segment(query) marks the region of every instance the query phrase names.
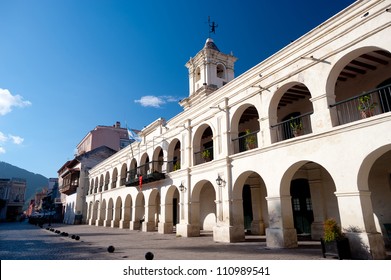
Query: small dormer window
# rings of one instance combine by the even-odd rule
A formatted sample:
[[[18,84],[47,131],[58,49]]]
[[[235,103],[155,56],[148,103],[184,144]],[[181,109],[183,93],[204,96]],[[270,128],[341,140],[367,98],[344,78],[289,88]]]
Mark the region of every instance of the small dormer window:
[[[216,68],[217,73],[216,74],[218,78],[225,79],[225,69],[224,65],[220,64],[218,64]]]

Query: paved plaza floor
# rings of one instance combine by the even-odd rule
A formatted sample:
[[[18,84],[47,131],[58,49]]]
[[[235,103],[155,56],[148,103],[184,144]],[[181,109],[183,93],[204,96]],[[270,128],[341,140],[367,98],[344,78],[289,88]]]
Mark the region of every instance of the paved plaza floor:
[[[160,234],[156,232],[148,232],[134,231],[125,229],[85,225],[53,224],[49,227],[46,223],[43,228],[24,222],[0,223],[0,260],[22,260],[26,259],[46,260],[65,259],[74,260],[144,260],[146,252],[152,252],[155,260],[290,260],[331,260],[331,258],[323,259],[321,252],[320,241],[300,241],[297,248],[272,249],[266,247],[266,241],[264,236],[246,236],[245,242],[231,243],[214,243],[211,232],[202,232],[200,237],[178,237],[174,234]],[[69,234],[65,236],[48,230],[48,228]],[[114,250],[111,254],[108,250],[108,246],[113,246]],[[72,236],[79,236],[79,240],[73,239]]]
[[[299,248],[289,249],[270,249],[266,247],[266,241],[264,236],[247,236],[246,241],[237,243],[214,243],[211,232],[202,232],[200,237],[178,237],[174,234],[160,234],[156,232],[142,232],[116,228],[80,225],[53,224],[49,227],[46,223],[42,228],[25,222],[15,223],[0,223],[0,259],[35,259],[40,260],[61,259],[100,260],[125,259],[144,260],[146,252],[153,252],[154,259],[167,260],[207,260],[228,259],[235,260],[248,259],[255,260],[267,259],[271,260],[280,259],[288,260],[293,259],[303,260],[322,259],[320,243],[316,241],[299,241]],[[46,229],[51,228],[60,232],[66,232],[68,237]],[[114,252],[108,253],[108,246],[114,246]],[[72,239],[72,235],[79,236],[80,240]]]

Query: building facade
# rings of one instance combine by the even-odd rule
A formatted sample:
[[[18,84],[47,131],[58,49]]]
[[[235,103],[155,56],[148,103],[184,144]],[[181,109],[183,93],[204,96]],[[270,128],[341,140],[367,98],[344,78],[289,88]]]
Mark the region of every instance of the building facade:
[[[86,220],[86,208],[83,209],[88,188],[88,171],[97,164],[115,153],[116,151],[106,146],[101,146],[90,151],[82,153],[83,154],[77,156],[72,160],[66,162],[58,171],[58,183],[59,187],[58,189],[61,194],[61,201],[63,208],[62,212],[63,214],[63,222],[67,224],[79,224]]]
[[[238,77],[233,78],[235,57],[222,53],[210,37],[200,52],[186,64],[189,71],[189,96],[180,102],[184,110],[169,120],[159,119],[145,127],[140,133],[141,141],[133,143],[95,166],[88,173],[88,190],[84,206],[89,225],[126,228],[131,230],[156,231],[163,234],[172,233],[185,237],[199,236],[201,231],[212,231],[216,242],[235,242],[244,240],[247,234],[265,234],[268,248],[288,248],[298,246],[298,235],[307,235],[318,241],[322,234],[324,221],[331,217],[337,219],[350,242],[353,257],[363,259],[384,259],[386,246],[391,244],[384,225],[391,223],[391,54],[391,0],[381,1],[357,1],[319,26]]]
[[[23,212],[23,206],[25,201],[26,183],[25,179],[18,178],[14,178],[8,179],[5,178],[1,179],[0,177],[0,221],[14,221],[18,219]]]
[[[77,146],[77,151],[73,160],[67,161],[58,171],[58,178],[59,190],[61,194],[60,202],[63,206],[63,221],[68,224],[81,223],[84,217],[83,212],[87,211],[83,208],[86,192],[84,187],[88,174],[84,174],[96,164],[114,153],[127,146],[132,142],[129,138],[128,129],[121,127],[120,122],[116,122],[113,126],[105,126],[101,125],[97,126],[84,137]]]
[[[104,125],[97,126],[87,134],[77,146],[77,155],[93,150],[102,146],[106,146],[116,151],[118,151],[123,148],[130,144],[130,142],[127,128],[122,128],[120,122],[116,122],[113,126],[102,126]]]

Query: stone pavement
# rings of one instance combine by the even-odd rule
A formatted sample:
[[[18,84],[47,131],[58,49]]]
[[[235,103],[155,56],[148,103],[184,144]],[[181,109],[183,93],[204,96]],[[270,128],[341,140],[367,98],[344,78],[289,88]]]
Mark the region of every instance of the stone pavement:
[[[247,236],[245,242],[233,243],[215,243],[210,232],[203,232],[200,237],[178,237],[174,234],[160,234],[156,232],[149,232],[133,231],[124,229],[83,225],[53,224],[49,227],[46,223],[43,228],[23,222],[17,223],[0,223],[0,260],[21,260],[25,259],[36,260],[51,260],[55,259],[70,260],[144,260],[146,252],[153,252],[155,260],[283,260],[324,260],[321,253],[320,241],[299,241],[299,247],[290,249],[271,249],[266,247],[266,241],[264,236]],[[68,233],[68,237],[55,233],[45,228],[52,228],[59,231]],[[114,253],[109,253],[107,249],[110,245],[114,247]],[[71,235],[80,236],[80,240],[72,239]]]

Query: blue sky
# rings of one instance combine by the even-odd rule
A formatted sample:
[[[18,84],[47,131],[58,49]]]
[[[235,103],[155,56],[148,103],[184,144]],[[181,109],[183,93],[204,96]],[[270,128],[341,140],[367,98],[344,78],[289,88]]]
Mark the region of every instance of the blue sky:
[[[97,125],[113,125],[117,120],[131,128],[140,129],[160,117],[169,119],[182,111],[177,101],[188,96],[188,73],[184,64],[202,48],[209,34],[208,15],[218,26],[213,38],[220,51],[233,54],[240,59],[235,64],[235,75],[238,76],[353,3],[353,0],[325,1],[290,1],[281,0],[269,1],[203,0],[195,1],[67,0],[0,0],[0,160],[48,177],[57,177],[57,171],[66,160],[72,159],[77,145],[85,135]]]

